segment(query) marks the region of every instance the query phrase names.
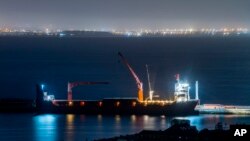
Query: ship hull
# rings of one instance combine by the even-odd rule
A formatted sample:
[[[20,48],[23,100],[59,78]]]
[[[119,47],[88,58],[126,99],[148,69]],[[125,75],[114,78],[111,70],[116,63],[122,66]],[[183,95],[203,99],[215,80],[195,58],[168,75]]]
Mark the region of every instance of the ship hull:
[[[47,113],[78,114],[118,114],[122,115],[127,114],[132,115],[140,115],[144,114],[151,115],[188,115],[199,114],[195,109],[198,102],[197,100],[193,100],[184,102],[162,101],[145,101],[141,102],[136,98],[112,98],[92,101],[88,100],[74,100],[70,101],[66,100],[59,100],[45,101],[43,97],[43,92],[40,86],[38,84],[37,86],[36,109],[37,113]]]
[[[127,114],[144,115],[142,114],[153,115],[190,115],[197,114],[199,113],[194,110],[197,103],[197,101],[177,102],[179,103],[175,102],[168,104],[154,103],[150,103],[140,102],[135,99],[134,100],[130,99],[117,99],[113,100],[109,99],[111,100],[91,101],[64,101],[44,102],[43,105],[36,111],[43,113],[62,113],[69,114],[67,113],[78,114],[121,114],[119,115]]]

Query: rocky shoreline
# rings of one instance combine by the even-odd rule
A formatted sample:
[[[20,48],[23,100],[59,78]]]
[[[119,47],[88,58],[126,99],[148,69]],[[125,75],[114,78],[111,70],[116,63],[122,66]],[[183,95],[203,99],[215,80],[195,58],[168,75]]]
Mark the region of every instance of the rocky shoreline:
[[[241,129],[245,129],[249,131],[250,127],[250,125],[242,124],[240,124],[230,125],[226,127],[221,123],[216,124],[214,130],[212,130],[204,129],[200,131],[199,132],[195,126],[191,126],[189,120],[173,120],[171,123],[171,127],[167,129],[162,131],[144,130],[138,133],[130,135],[122,135],[118,137],[109,138],[105,139],[99,139],[95,141],[214,141],[225,140],[238,141],[247,140],[249,139],[249,135],[250,133],[241,134]]]

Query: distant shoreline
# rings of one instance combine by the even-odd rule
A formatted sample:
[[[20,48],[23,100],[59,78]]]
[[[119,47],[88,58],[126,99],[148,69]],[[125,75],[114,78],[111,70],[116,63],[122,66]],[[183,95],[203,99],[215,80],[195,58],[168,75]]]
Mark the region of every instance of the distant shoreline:
[[[250,36],[249,32],[230,32],[224,33],[223,31],[219,31],[215,33],[209,32],[203,32],[199,31],[184,33],[180,32],[175,33],[169,32],[170,33],[155,32],[151,32],[149,33],[145,32],[140,33],[136,32],[125,32],[119,33],[107,31],[84,31],[72,30],[74,31],[69,31],[53,32],[49,33],[41,32],[34,32],[30,31],[24,32],[0,32],[0,37],[54,37],[65,38],[74,37],[89,38],[108,37],[117,37],[136,38],[141,38],[150,37],[148,38],[155,37],[163,38],[180,37],[239,37]]]

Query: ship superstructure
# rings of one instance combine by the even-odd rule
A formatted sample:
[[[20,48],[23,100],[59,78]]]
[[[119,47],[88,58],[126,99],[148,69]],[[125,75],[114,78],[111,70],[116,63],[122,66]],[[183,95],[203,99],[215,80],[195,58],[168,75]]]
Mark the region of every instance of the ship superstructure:
[[[177,102],[185,102],[190,100],[190,97],[189,92],[190,88],[189,83],[185,83],[180,81],[180,75],[178,74],[176,74],[176,78],[177,82],[175,85],[175,90],[174,95]]]

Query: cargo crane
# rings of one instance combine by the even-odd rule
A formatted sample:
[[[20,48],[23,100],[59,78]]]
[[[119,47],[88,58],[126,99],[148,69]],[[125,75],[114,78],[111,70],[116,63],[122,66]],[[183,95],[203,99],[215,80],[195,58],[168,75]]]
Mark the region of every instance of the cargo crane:
[[[125,58],[119,51],[118,54],[121,58],[123,62],[128,68],[130,72],[134,78],[136,82],[138,89],[138,99],[141,103],[143,100],[143,84],[134,71]]]
[[[151,86],[149,73],[148,66],[146,63],[146,68],[148,81],[149,93],[149,98],[152,102],[153,98],[153,95],[154,91],[152,91]]]
[[[107,82],[68,82],[68,101],[72,101],[72,88],[76,87],[77,86],[84,85],[88,85],[103,84],[110,84]]]
[[[149,100],[148,99],[152,102],[153,100],[153,98],[156,98],[154,97],[159,98],[159,95],[154,95],[154,91],[152,89],[150,81],[149,68],[149,67],[146,63],[146,68],[148,81],[149,93],[149,97],[145,100]]]

